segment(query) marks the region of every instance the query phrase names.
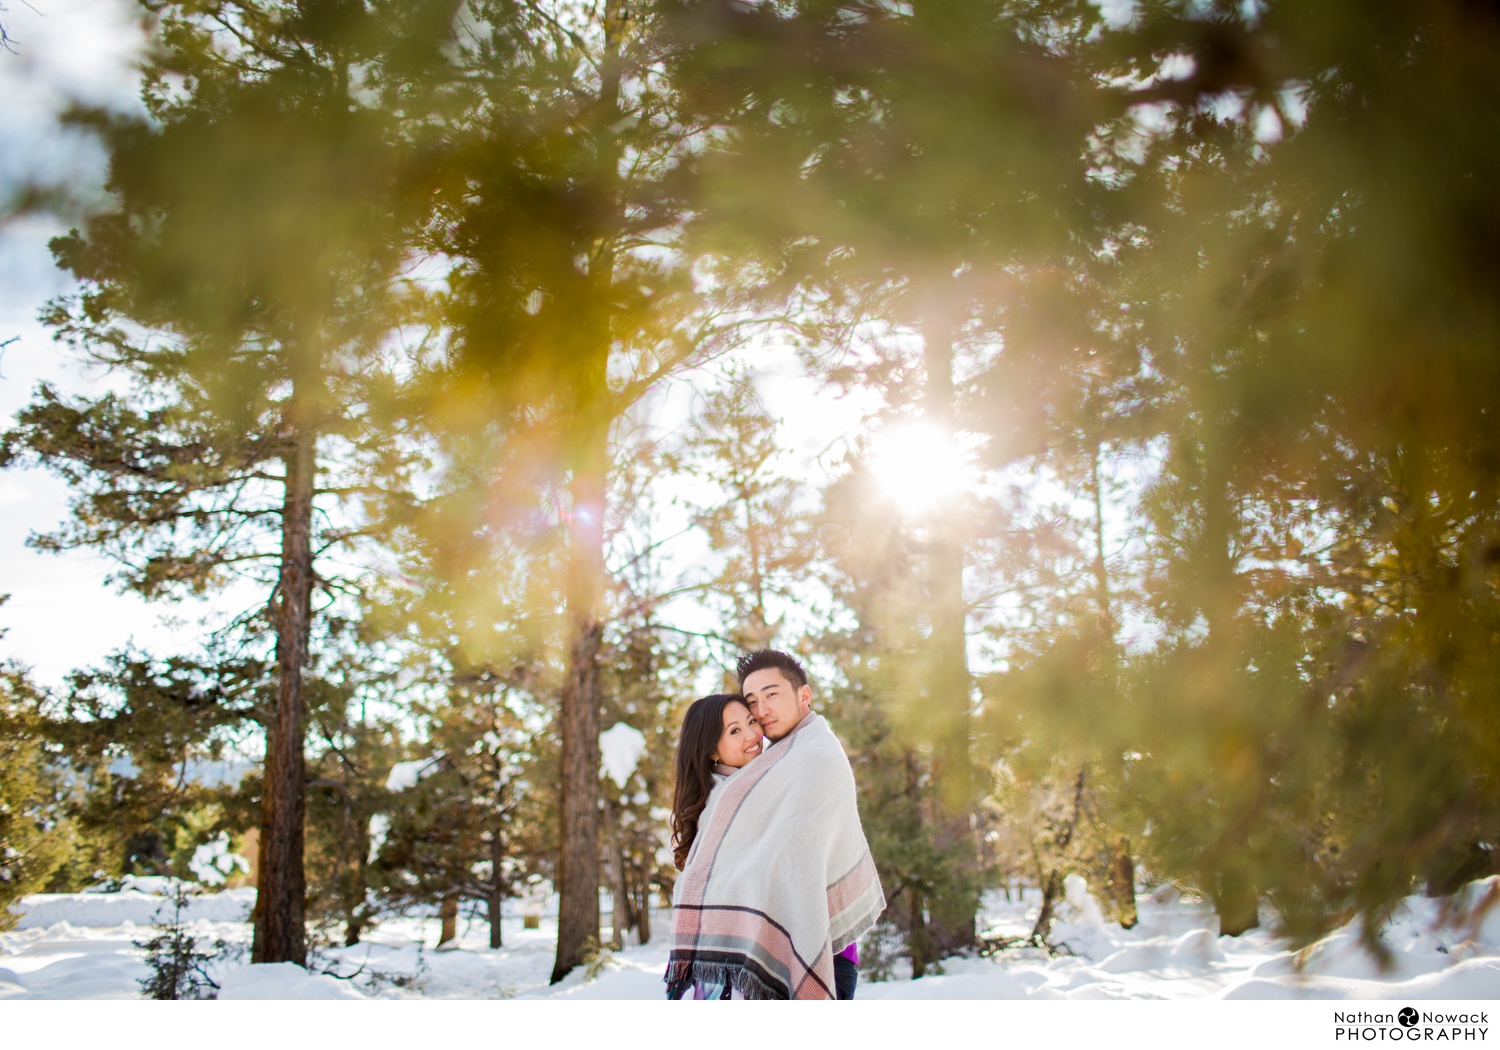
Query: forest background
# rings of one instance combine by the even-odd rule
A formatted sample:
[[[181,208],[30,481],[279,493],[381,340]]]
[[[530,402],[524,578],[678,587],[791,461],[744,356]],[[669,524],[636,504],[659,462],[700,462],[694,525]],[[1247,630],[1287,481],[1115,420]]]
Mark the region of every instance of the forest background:
[[[72,513],[32,546],[102,556],[117,587],[194,616],[189,646],[128,647],[55,683],[38,679],[18,652],[0,683],[0,903],[143,872],[208,878],[204,848],[252,856],[256,960],[305,961],[310,937],[355,943],[381,916],[415,908],[487,914],[545,881],[561,894],[555,980],[614,940],[649,938],[651,898],[671,890],[663,838],[675,728],[687,701],[722,685],[738,651],[768,644],[801,653],[855,766],[865,823],[891,906],[865,947],[872,970],[906,958],[917,977],[950,954],[1002,948],[975,922],[982,890],[1021,881],[1044,891],[1031,943],[1044,946],[1065,875],[1083,873],[1129,926],[1138,881],[1175,882],[1213,902],[1224,933],[1266,922],[1300,943],[1358,915],[1377,956],[1381,922],[1414,889],[1438,895],[1500,868],[1500,710],[1495,693],[1500,477],[1491,407],[1500,402],[1499,183],[1500,13],[1479,3],[845,2],[307,0],[298,2],[143,2],[138,108],[75,103],[57,119],[109,158],[105,186],[7,158],[9,222],[61,216],[73,227],[50,246],[69,283],[40,319],[90,381],[42,383],[5,427],[0,464],[65,480]],[[613,902],[614,929],[599,930],[601,887]],[[815,457],[792,446],[831,427]]]

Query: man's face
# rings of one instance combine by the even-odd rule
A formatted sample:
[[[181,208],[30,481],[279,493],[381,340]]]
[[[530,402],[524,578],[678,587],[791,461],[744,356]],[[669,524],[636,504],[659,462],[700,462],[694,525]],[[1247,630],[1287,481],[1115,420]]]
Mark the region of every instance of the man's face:
[[[752,714],[756,718],[767,738],[773,741],[779,740],[797,726],[810,709],[811,689],[807,686],[796,688],[779,668],[764,668],[747,676],[741,688]]]

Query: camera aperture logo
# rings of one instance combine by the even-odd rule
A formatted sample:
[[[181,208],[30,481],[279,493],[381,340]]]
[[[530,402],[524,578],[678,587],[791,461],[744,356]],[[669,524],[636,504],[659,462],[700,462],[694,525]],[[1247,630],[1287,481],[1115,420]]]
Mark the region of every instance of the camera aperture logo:
[[[1364,1011],[1335,1011],[1335,1041],[1360,1042],[1486,1042],[1488,1033],[1488,1012],[1418,1011],[1415,1007],[1407,1006],[1394,1013]]]

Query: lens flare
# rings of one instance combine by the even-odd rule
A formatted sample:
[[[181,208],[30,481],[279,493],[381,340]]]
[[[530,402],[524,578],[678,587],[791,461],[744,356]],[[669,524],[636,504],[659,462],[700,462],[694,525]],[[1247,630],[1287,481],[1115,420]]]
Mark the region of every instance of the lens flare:
[[[923,515],[935,512],[951,502],[974,484],[974,471],[967,454],[951,432],[927,421],[914,421],[902,424],[878,435],[872,441],[869,463],[872,475],[883,494],[908,514]]]

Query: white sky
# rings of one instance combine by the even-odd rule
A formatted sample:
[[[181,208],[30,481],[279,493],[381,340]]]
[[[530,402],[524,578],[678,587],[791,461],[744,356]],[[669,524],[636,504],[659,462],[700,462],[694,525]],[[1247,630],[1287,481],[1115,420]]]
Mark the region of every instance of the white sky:
[[[24,176],[59,178],[98,187],[104,160],[99,149],[82,137],[61,134],[54,119],[71,99],[134,108],[132,62],[142,36],[118,0],[35,0],[8,4],[2,16],[16,53],[0,53],[0,162],[0,192],[8,193]],[[52,475],[30,470],[0,471],[0,592],[12,595],[0,609],[0,657],[30,665],[43,683],[58,683],[68,670],[88,664],[132,640],[149,648],[184,648],[195,632],[163,624],[162,613],[189,614],[188,608],[151,607],[137,598],[119,595],[104,583],[109,565],[89,555],[46,556],[25,547],[29,533],[54,527],[66,514],[66,487]],[[50,339],[35,319],[46,300],[69,289],[68,278],[54,268],[46,241],[63,230],[55,221],[27,220],[0,228],[0,340],[20,337],[0,355],[0,426],[6,427],[43,379],[75,391],[92,384]]]

